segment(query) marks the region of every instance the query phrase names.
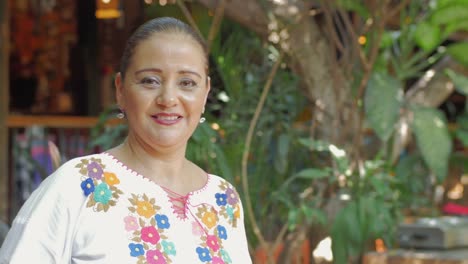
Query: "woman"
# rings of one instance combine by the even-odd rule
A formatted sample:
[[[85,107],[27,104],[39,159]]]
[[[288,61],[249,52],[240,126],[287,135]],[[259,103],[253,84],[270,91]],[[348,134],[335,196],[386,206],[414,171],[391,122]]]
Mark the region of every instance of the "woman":
[[[185,158],[187,142],[201,120],[210,87],[206,49],[203,41],[187,24],[172,18],[158,18],[145,23],[128,40],[122,59],[120,71],[115,78],[117,102],[128,122],[129,132],[125,141],[120,145],[103,153],[77,158],[66,163],[44,181],[25,204],[19,213],[0,252],[0,263],[28,263],[29,259],[37,263],[232,263],[244,264],[251,263],[245,234],[241,201],[233,186],[218,176],[208,174]]]

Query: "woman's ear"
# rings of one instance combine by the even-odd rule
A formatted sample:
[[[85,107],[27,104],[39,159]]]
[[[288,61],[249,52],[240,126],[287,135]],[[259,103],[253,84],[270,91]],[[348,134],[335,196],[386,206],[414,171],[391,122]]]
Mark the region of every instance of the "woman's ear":
[[[206,104],[209,92],[211,88],[211,79],[208,75],[207,78],[207,87],[206,91],[205,100],[204,99],[205,104]]]
[[[114,83],[115,87],[115,92],[117,105],[122,108],[123,107],[122,102],[123,94],[123,81],[122,76],[120,72],[118,72],[115,77]]]

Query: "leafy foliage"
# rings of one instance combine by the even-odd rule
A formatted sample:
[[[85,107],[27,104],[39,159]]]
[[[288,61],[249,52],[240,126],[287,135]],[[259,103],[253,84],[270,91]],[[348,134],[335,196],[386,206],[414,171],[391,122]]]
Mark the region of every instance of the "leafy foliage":
[[[422,156],[430,168],[437,176],[441,183],[447,174],[448,168],[448,160],[452,150],[452,140],[449,134],[445,117],[439,111],[429,108],[416,108],[413,110],[414,118],[413,127],[419,147],[421,150]]]
[[[371,125],[379,137],[384,141],[388,140],[393,132],[395,125],[399,118],[403,92],[402,90],[402,86],[399,81],[388,75],[380,73],[372,75],[367,87],[365,97],[365,109],[366,115]]]

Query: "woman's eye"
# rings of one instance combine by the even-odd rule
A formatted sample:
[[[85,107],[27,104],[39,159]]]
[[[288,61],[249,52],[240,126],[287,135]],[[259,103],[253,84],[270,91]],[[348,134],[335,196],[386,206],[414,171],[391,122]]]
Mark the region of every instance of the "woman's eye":
[[[161,84],[160,80],[156,78],[146,77],[142,79],[140,83],[144,85],[157,86],[159,86]]]
[[[192,88],[197,86],[197,83],[195,81],[188,79],[184,80],[181,80],[180,82],[180,86],[183,88]]]

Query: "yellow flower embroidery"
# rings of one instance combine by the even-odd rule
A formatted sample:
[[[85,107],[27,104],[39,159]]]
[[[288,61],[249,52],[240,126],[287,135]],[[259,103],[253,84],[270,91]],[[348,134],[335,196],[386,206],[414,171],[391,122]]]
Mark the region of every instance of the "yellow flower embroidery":
[[[155,213],[155,210],[152,204],[148,201],[144,201],[146,200],[142,201],[137,201],[137,208],[136,210],[138,214],[147,218],[148,218],[152,217]]]
[[[234,213],[234,217],[236,218],[240,218],[240,207],[238,203],[236,206],[236,208]]]
[[[213,228],[217,223],[218,219],[216,214],[215,213],[211,211],[208,211],[203,214],[202,221],[209,229]]]
[[[104,172],[104,179],[107,184],[112,186],[120,183],[120,181],[114,173],[108,172]]]

